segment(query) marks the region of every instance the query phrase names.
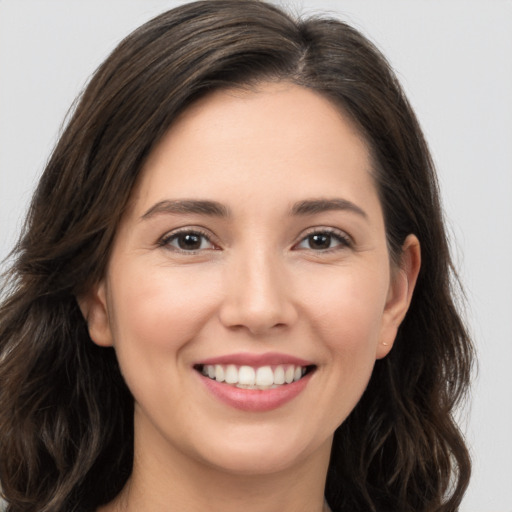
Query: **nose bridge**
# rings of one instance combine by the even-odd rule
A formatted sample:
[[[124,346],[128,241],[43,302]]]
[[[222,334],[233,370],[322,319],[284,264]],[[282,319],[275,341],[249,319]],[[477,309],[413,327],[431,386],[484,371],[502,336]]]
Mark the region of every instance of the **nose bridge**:
[[[227,270],[228,274],[227,279],[228,284],[224,302],[221,313],[221,319],[226,326],[233,327],[244,327],[254,334],[263,333],[270,329],[291,324],[296,319],[295,310],[289,292],[289,285],[285,271],[283,258],[271,247],[259,245],[250,247],[233,257]]]

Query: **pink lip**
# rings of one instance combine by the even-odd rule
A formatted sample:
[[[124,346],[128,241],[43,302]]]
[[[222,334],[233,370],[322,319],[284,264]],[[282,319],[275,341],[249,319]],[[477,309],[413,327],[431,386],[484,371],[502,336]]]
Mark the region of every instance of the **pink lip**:
[[[233,364],[239,366],[246,365],[256,367],[275,365],[282,365],[311,366],[315,363],[293,356],[275,352],[269,352],[264,354],[242,353],[238,353],[220,356],[199,361],[196,363],[202,365],[208,365],[223,364],[221,365]]]
[[[290,384],[286,384],[276,388],[265,390],[251,390],[238,388],[228,384],[215,381],[197,372],[196,372],[208,391],[212,393],[215,397],[224,403],[232,407],[243,411],[254,412],[263,412],[273,410],[285,404],[293,399],[303,391],[311,379],[313,372],[307,374],[299,380]]]
[[[309,382],[313,372],[307,374],[299,380],[292,383],[283,385],[276,388],[264,390],[253,390],[243,389],[224,383],[218,382],[203,375],[199,372],[196,372],[199,377],[209,392],[222,402],[230,406],[243,411],[261,412],[273,410],[290,401],[302,392]],[[274,352],[268,352],[263,354],[245,353],[236,353],[214,357],[197,362],[194,367],[219,364],[226,365],[232,364],[238,366],[246,365],[254,367],[283,365],[308,366],[314,366],[314,362],[286,354]]]

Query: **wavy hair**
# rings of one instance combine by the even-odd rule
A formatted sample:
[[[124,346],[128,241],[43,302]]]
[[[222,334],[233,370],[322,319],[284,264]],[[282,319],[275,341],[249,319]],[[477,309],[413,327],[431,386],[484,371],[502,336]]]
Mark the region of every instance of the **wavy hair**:
[[[31,202],[24,230],[13,253],[15,260],[4,281],[0,311],[0,481],[9,512],[89,512],[116,497],[131,474],[133,455],[133,399],[122,378],[113,350],[93,344],[75,298],[103,277],[116,230],[145,160],[179,114],[195,100],[216,89],[252,86],[265,81],[285,80],[321,93],[353,120],[371,150],[374,175],[383,209],[390,255],[397,261],[406,235],[416,234],[422,246],[422,266],[409,312],[400,327],[392,352],[377,363],[366,391],[351,415],[335,432],[325,494],[333,512],[456,512],[469,480],[470,462],[465,442],[452,416],[455,407],[467,393],[472,362],[472,345],[454,303],[459,284],[451,262],[433,164],[419,124],[389,64],[373,44],[343,21],[321,17],[294,18],[276,7],[258,0],[207,0],[184,5],[156,17],[125,38],[93,75],[51,156]]]

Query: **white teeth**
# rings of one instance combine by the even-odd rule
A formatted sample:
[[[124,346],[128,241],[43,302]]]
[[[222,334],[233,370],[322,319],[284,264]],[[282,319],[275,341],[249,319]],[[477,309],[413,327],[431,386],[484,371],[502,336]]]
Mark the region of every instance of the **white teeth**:
[[[215,365],[215,380],[222,382],[225,380],[224,372],[224,368],[220,365]]]
[[[274,373],[274,384],[281,385],[285,383],[285,372],[283,366],[279,366],[275,368]]]
[[[290,366],[286,369],[285,376],[285,382],[288,384],[292,383],[294,379],[294,376],[295,370],[294,366]]]
[[[234,384],[238,383],[238,371],[235,365],[228,365],[226,369],[225,375],[225,379],[226,383],[230,384]]]
[[[256,368],[245,365],[238,367],[233,364],[226,365],[216,365],[204,365],[201,370],[202,374],[214,380],[246,389],[265,389],[274,388],[300,380],[306,373],[306,367],[291,365],[279,365],[273,368],[270,366],[264,366]]]
[[[258,368],[256,372],[256,384],[259,386],[270,386],[274,384],[274,375],[272,370],[270,366],[264,366]]]
[[[250,386],[254,386],[256,382],[256,373],[253,367],[247,366],[241,366],[239,370],[238,377],[238,383],[242,385]]]

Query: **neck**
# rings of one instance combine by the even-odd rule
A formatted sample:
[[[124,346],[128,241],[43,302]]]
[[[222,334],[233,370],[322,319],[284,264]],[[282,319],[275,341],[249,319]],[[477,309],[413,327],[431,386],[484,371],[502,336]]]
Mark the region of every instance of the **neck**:
[[[328,439],[321,447],[311,454],[306,456],[295,465],[269,474],[237,474],[204,464],[180,452],[175,451],[171,454],[168,449],[164,453],[161,449],[151,450],[146,439],[143,453],[135,451],[133,472],[126,486],[115,500],[97,512],[132,512],[140,510],[150,510],[154,512],[196,512],[214,509],[226,512],[262,512],[325,512],[329,510],[324,503],[324,490],[332,439]]]

